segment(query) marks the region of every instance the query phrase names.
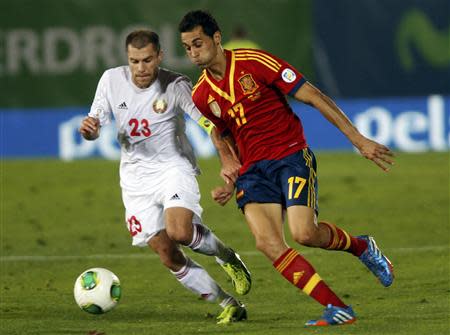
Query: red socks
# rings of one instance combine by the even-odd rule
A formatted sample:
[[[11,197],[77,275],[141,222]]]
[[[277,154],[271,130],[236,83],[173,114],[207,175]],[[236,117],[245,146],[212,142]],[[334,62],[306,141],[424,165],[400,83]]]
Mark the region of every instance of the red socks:
[[[324,249],[333,250],[341,250],[349,252],[358,257],[365,251],[367,247],[367,243],[363,240],[353,237],[343,230],[331,223],[325,222],[319,222],[319,224],[324,225],[329,229],[330,233],[330,240],[327,246],[324,247]]]
[[[347,307],[326,284],[316,272],[310,263],[295,250],[290,247],[286,252],[275,261],[273,265],[285,278],[295,286],[301,289],[305,293],[310,296],[321,304],[325,306],[329,304],[340,307]]]

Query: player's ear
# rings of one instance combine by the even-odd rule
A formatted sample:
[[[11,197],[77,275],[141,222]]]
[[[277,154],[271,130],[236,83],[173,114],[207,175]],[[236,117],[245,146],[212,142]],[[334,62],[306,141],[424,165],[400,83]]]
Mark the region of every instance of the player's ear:
[[[160,63],[163,59],[163,55],[164,56],[163,50],[160,50],[158,55],[158,59]]]
[[[213,38],[215,45],[220,45],[221,43],[221,35],[220,31],[216,31],[213,36]]]

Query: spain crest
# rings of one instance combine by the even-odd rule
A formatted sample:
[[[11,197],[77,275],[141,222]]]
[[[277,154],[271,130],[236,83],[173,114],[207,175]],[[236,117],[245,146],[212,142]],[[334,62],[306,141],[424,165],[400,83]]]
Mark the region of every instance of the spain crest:
[[[239,82],[243,91],[244,95],[248,95],[254,93],[259,87],[253,79],[251,74],[245,74],[245,75],[239,78]]]

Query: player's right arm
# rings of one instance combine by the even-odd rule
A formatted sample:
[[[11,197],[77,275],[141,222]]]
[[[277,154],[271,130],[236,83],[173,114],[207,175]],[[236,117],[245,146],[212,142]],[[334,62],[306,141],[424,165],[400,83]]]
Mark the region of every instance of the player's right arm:
[[[98,118],[96,118],[88,116],[84,119],[83,120],[79,129],[80,134],[87,140],[94,140],[98,138],[99,137],[100,127],[100,122]]]
[[[105,71],[98,83],[94,99],[87,117],[83,119],[79,129],[80,134],[87,140],[94,140],[98,138],[100,134],[100,127],[110,122],[111,114],[111,109],[107,94],[108,90],[109,75],[108,71]]]

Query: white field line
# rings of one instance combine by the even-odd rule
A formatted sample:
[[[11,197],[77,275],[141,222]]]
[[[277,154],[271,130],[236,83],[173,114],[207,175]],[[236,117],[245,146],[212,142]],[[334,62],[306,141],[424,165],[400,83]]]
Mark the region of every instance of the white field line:
[[[30,262],[40,262],[63,261],[79,260],[100,259],[156,259],[158,256],[150,251],[146,254],[104,254],[82,255],[26,255],[18,256],[20,255],[0,256],[0,262],[19,262],[23,261]],[[386,248],[382,249],[388,253],[411,254],[433,251],[450,251],[450,245],[441,245],[439,246],[404,247],[390,248]],[[243,251],[238,253],[243,256],[263,256],[259,251]],[[312,249],[304,250],[298,249],[302,255],[309,255],[321,252],[321,249]]]

